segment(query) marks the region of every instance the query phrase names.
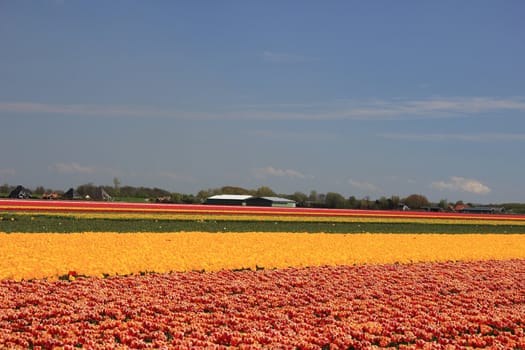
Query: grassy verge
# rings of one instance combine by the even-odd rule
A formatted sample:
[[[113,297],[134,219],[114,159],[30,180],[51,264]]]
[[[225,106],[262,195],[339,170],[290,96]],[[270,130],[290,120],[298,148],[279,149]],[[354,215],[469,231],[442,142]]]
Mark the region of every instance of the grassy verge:
[[[525,234],[525,226],[515,225],[452,224],[448,223],[441,224],[431,223],[359,222],[318,222],[284,221],[202,220],[176,220],[104,218],[78,218],[67,216],[36,215],[32,216],[24,215],[8,214],[1,217],[0,224],[0,232],[55,232],[59,233],[82,232],[179,232],[186,231],[219,232],[300,232],[316,233],[318,232],[335,233],[449,233],[457,234],[466,233],[478,233]]]

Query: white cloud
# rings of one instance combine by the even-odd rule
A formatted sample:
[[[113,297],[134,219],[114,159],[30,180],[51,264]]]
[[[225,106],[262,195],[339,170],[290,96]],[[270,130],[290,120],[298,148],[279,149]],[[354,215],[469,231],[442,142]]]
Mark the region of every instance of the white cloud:
[[[28,102],[18,102],[0,101],[0,113],[53,114],[59,114],[72,116],[117,117],[139,117],[143,118],[158,117],[177,119],[206,120],[407,120],[441,118],[462,117],[496,112],[513,111],[525,112],[525,98],[462,97],[451,97],[449,98],[433,98],[417,100],[340,100],[330,103],[299,107],[290,111],[290,107],[281,107],[273,105],[248,107],[231,106],[221,111],[214,112],[198,111],[184,111],[145,106],[96,105],[68,104],[48,104]],[[294,104],[282,104],[289,106]]]
[[[438,181],[431,184],[432,187],[441,190],[447,190],[467,192],[471,193],[480,194],[487,194],[491,192],[490,188],[479,181],[474,179],[469,179],[461,177],[454,176],[450,177],[449,181]]]
[[[348,182],[351,186],[360,190],[371,192],[379,192],[380,190],[378,187],[371,183],[364,181],[358,181],[353,179],[349,179]]]
[[[50,167],[51,170],[60,173],[69,173],[86,174],[90,174],[95,172],[95,167],[83,166],[78,163],[74,162],[70,163],[56,163]]]
[[[521,111],[525,111],[525,101],[523,98],[517,99],[513,98],[503,99],[488,97],[452,97],[450,98],[434,98],[419,100],[379,100],[366,103],[359,103],[349,107],[341,116],[342,119],[364,119],[393,120],[412,119],[441,118],[476,114],[508,110]]]
[[[272,166],[266,166],[268,167],[252,169],[253,176],[258,179],[264,179],[268,177],[279,177],[298,178],[302,179],[307,177],[307,176],[295,170],[289,169],[279,169]]]
[[[525,141],[525,134],[495,133],[462,134],[413,134],[391,133],[386,133],[379,135],[384,138],[396,140],[419,141],[461,141],[474,142],[515,141]]]

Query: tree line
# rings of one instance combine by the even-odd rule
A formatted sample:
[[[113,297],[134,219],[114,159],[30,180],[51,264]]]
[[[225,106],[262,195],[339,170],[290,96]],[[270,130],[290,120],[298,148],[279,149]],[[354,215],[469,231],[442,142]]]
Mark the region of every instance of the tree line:
[[[157,187],[149,187],[121,186],[119,179],[115,178],[112,185],[100,186],[89,183],[78,186],[75,190],[80,198],[90,197],[94,198],[92,194],[97,190],[102,189],[110,195],[114,200],[125,201],[137,200],[184,204],[202,204],[210,196],[221,194],[229,194],[248,195],[262,197],[270,197],[275,196],[294,200],[299,207],[347,209],[382,210],[401,210],[405,208],[417,210],[441,210],[445,211],[464,202],[460,201],[451,203],[444,199],[432,204],[423,194],[412,194],[406,197],[402,197],[395,195],[388,197],[382,196],[376,199],[372,199],[367,196],[363,198],[352,196],[347,197],[335,192],[319,193],[313,189],[308,195],[302,192],[295,192],[291,194],[283,194],[277,193],[267,186],[262,186],[256,189],[246,189],[241,187],[231,186],[201,190],[195,195],[168,191]],[[33,197],[42,198],[45,194],[56,193],[60,197],[65,192],[39,186],[32,190]],[[517,203],[497,204],[516,213],[525,213],[525,204]],[[0,185],[0,194],[7,196],[15,187],[8,184]],[[470,202],[465,204],[473,206]]]

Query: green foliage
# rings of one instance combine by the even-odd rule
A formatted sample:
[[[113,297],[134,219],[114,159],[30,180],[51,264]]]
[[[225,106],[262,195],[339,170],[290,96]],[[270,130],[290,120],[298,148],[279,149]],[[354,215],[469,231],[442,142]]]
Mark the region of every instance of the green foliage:
[[[24,232],[28,233],[47,232],[67,233],[76,232],[174,232],[191,231],[214,232],[269,232],[350,233],[444,233],[451,234],[474,233],[502,233],[525,234],[525,226],[513,225],[446,224],[432,224],[408,222],[404,223],[327,222],[274,221],[210,220],[186,220],[152,219],[125,219],[113,218],[109,219],[79,218],[68,216],[34,215],[20,215],[8,213],[0,213],[0,232]]]
[[[253,194],[251,191],[240,187],[230,186],[225,186],[221,188],[217,194],[226,194],[245,195],[249,195]]]
[[[338,193],[330,192],[328,192],[325,197],[325,206],[328,208],[332,208],[341,209],[346,207],[346,203],[347,203],[344,197]]]
[[[274,191],[268,187],[266,186],[262,186],[257,189],[255,193],[255,196],[262,197],[269,197],[274,196],[276,195]]]
[[[296,205],[299,207],[305,207],[308,200],[308,196],[305,194],[301,192],[294,192],[294,194],[285,197],[287,198],[296,201]]]
[[[441,199],[438,205],[438,207],[444,210],[446,210],[449,206],[450,204],[449,203],[446,199],[442,199],[442,201]]]
[[[8,196],[15,187],[10,185],[6,183],[2,185],[0,185],[0,197],[8,197]]]
[[[505,204],[496,205],[494,206],[499,206],[504,207],[507,212],[515,214],[525,214],[525,203],[503,203]]]

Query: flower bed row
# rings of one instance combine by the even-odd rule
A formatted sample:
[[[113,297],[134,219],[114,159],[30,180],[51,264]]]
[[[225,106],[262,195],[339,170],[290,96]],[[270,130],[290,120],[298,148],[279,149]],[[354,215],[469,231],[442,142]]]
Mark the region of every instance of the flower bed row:
[[[96,232],[90,233],[57,234],[41,233],[26,234],[20,233],[0,234],[0,279],[12,279],[57,278],[73,271],[79,274],[92,276],[137,274],[146,271],[158,272],[203,270],[208,271],[228,270],[262,267],[266,269],[328,265],[407,263],[426,261],[463,261],[497,259],[525,258],[525,235],[487,234],[327,234],[291,233],[262,233],[258,232],[234,233],[183,232],[179,233],[129,233]]]
[[[499,220],[525,221],[525,215],[483,214],[471,214],[435,212],[398,211],[330,209],[305,208],[260,207],[248,206],[195,205],[173,204],[141,203],[107,202],[65,201],[19,200],[0,200],[0,211],[52,212],[87,213],[131,213],[168,214],[191,214],[214,215],[249,215],[262,217],[266,216],[307,217],[328,217],[332,218],[343,217],[411,218],[450,219]]]
[[[403,265],[324,266],[311,268],[255,271],[223,271],[211,273],[193,272],[101,278],[79,278],[74,281],[26,281],[0,280],[0,347],[14,349],[62,348],[67,349],[83,346],[91,349],[164,348],[190,349],[201,348],[225,348],[336,349],[390,348],[401,349],[489,348],[500,349],[525,349],[525,259],[503,261],[423,263]]]
[[[75,211],[65,212],[49,212],[45,213],[33,211],[17,211],[15,212],[0,212],[0,221],[9,220],[15,215],[18,217],[28,217],[34,220],[43,217],[58,217],[80,219],[110,219],[137,220],[141,219],[163,221],[194,221],[198,222],[217,221],[242,221],[259,222],[263,221],[286,222],[319,222],[342,223],[402,223],[433,224],[476,225],[489,225],[493,226],[502,225],[525,226],[525,218],[510,216],[503,218],[483,217],[452,217],[454,218],[440,217],[436,218],[430,217],[375,216],[367,216],[351,215],[341,216],[311,215],[307,216],[301,215],[284,215],[276,213],[272,215],[236,214],[233,210],[231,214],[199,213],[162,213],[140,212],[79,212]]]

